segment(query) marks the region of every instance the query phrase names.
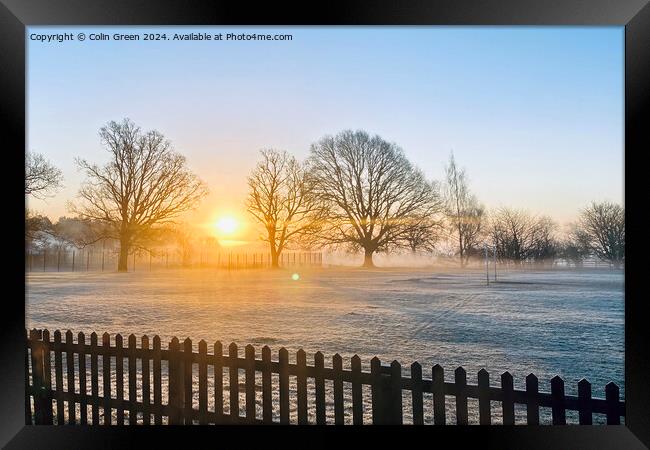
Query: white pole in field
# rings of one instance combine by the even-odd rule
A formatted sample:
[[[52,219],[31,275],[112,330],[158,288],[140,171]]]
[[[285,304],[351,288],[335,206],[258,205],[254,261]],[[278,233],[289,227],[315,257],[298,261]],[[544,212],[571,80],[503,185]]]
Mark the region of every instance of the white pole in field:
[[[485,247],[485,254],[486,272],[486,280],[488,287],[489,285],[489,268],[488,249],[486,244]]]
[[[496,283],[497,277],[497,248],[495,244],[494,249],[494,280]]]

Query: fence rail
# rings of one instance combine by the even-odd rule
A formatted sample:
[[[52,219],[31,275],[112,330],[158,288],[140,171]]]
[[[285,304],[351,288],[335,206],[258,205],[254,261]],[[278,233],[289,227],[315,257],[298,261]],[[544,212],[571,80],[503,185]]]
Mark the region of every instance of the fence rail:
[[[352,424],[402,424],[404,413],[403,396],[410,397],[409,414],[414,425],[424,424],[424,393],[432,394],[433,424],[447,424],[447,397],[455,398],[455,424],[468,424],[468,399],[478,399],[479,424],[492,424],[492,401],[501,402],[502,424],[515,425],[515,404],[526,405],[526,424],[540,424],[540,407],[552,408],[552,425],[567,424],[566,411],[578,411],[579,424],[592,424],[592,414],[605,414],[607,424],[620,424],[620,418],[625,416],[625,403],[619,399],[619,387],[611,382],[605,386],[606,399],[592,398],[590,383],[583,378],[578,384],[578,396],[565,395],[563,379],[557,376],[551,379],[551,393],[539,392],[537,376],[531,374],[527,377],[525,390],[514,389],[512,374],[501,374],[499,387],[491,385],[489,373],[484,369],[478,372],[478,385],[467,384],[467,372],[461,366],[454,371],[454,382],[444,381],[444,370],[439,364],[430,368],[431,378],[424,378],[422,367],[417,361],[410,366],[410,377],[402,376],[402,366],[396,361],[384,366],[376,356],[370,363],[370,372],[362,371],[360,358],[354,355],[349,369],[344,369],[342,356],[334,354],[331,367],[326,367],[322,352],[315,353],[313,366],[308,365],[304,350],[297,351],[295,363],[290,363],[288,350],[280,348],[277,360],[272,360],[270,347],[264,346],[258,360],[254,346],[246,345],[244,358],[240,358],[238,346],[232,342],[225,351],[219,340],[213,344],[209,354],[207,342],[200,340],[196,353],[189,337],[181,344],[175,336],[164,349],[159,337],[142,336],[139,345],[134,335],[129,335],[126,347],[122,335],[115,335],[113,346],[108,332],[101,335],[101,344],[96,333],[92,333],[88,344],[84,333],[78,333],[76,343],[70,330],[63,341],[61,331],[55,331],[51,341],[49,331],[32,329],[29,333],[25,354],[26,378],[26,423],[31,424],[226,424],[290,424],[290,411],[296,412],[298,424],[327,424],[327,405],[334,424],[346,424],[345,412],[351,410]],[[344,384],[351,385],[351,398],[347,403],[344,399]],[[315,420],[309,420],[308,403],[315,406]],[[128,375],[128,395],[125,399],[124,375]],[[371,409],[371,421],[364,420],[364,410]],[[295,380],[296,390],[290,391],[290,377]],[[363,395],[363,387],[370,388],[370,398]],[[208,395],[208,384],[212,385],[210,402]],[[325,381],[331,382],[332,389],[326,389]],[[276,390],[271,379],[277,375]],[[289,406],[292,392],[294,407]],[[224,370],[229,382],[224,384]]]

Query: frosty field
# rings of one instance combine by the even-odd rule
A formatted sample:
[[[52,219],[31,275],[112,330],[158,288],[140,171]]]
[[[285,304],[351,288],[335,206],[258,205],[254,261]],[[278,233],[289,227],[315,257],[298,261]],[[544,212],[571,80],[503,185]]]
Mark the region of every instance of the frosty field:
[[[343,355],[345,367],[354,353],[361,357],[364,370],[369,370],[370,359],[376,355],[385,363],[397,358],[405,368],[415,361],[422,363],[428,378],[432,364],[441,364],[451,382],[454,369],[461,364],[468,372],[468,382],[476,385],[476,374],[483,366],[490,372],[492,383],[498,384],[499,375],[507,370],[513,374],[516,388],[523,388],[525,376],[533,371],[540,379],[540,390],[550,391],[550,378],[558,374],[565,379],[567,394],[577,394],[577,381],[585,376],[592,383],[594,397],[604,397],[604,385],[611,380],[619,385],[624,399],[624,273],[605,269],[578,270],[512,271],[499,274],[499,282],[485,286],[485,272],[473,271],[462,272],[426,269],[378,269],[372,270],[327,268],[313,271],[247,271],[179,270],[127,273],[31,273],[27,275],[27,327],[103,333],[160,335],[164,346],[174,336],[208,341],[236,342],[241,348],[251,342],[259,353],[262,345],[269,345],[276,360],[279,347],[286,347],[294,361],[296,349],[303,348],[311,365],[315,351],[323,351],[328,366],[334,353]]]

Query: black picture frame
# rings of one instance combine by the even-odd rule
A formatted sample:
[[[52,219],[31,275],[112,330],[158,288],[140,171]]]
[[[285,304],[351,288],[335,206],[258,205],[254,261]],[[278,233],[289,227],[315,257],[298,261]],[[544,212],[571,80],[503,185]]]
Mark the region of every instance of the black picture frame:
[[[647,376],[650,372],[647,339],[643,338],[646,326],[643,255],[646,248],[642,235],[643,195],[635,202],[634,192],[645,192],[643,154],[650,146],[647,122],[650,86],[650,7],[647,0],[552,0],[432,0],[400,1],[395,0],[304,2],[296,5],[268,2],[254,6],[247,2],[160,0],[0,0],[0,87],[2,155],[10,158],[4,177],[8,221],[16,234],[24,227],[24,194],[19,191],[24,165],[25,133],[25,62],[26,52],[25,27],[35,25],[526,25],[625,25],[625,191],[627,200],[626,215],[628,240],[625,279],[625,385],[626,417],[624,426],[603,426],[429,427],[417,429],[432,446],[442,439],[457,445],[471,439],[483,447],[506,448],[643,448],[650,445],[650,390]],[[25,403],[24,356],[25,334],[24,272],[18,263],[25,255],[21,239],[6,239],[7,259],[0,331],[0,444],[9,448],[107,448],[162,443],[199,441],[225,443],[223,434],[216,434],[215,427],[139,427],[129,430],[125,428],[25,426]],[[355,438],[367,439],[386,429],[364,427],[360,429],[316,430],[336,435],[341,442]],[[268,428],[256,429],[254,434],[237,427],[228,431],[251,445],[254,437],[273,432]],[[305,430],[295,429],[291,441],[299,445],[314,442],[314,435],[304,435]],[[390,430],[391,435],[407,439],[415,431],[413,426]]]

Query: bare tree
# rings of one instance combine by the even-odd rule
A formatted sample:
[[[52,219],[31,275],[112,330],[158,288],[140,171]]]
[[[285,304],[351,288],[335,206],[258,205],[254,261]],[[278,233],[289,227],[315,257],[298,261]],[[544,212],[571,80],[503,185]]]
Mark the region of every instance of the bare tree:
[[[461,266],[465,266],[471,253],[481,240],[484,212],[484,208],[470,192],[465,170],[457,167],[454,157],[452,152],[446,171],[445,201],[446,205],[446,214],[452,230],[458,241],[457,245]]]
[[[197,237],[193,229],[186,223],[181,223],[176,225],[169,230],[169,234],[171,235],[176,246],[176,252],[180,257],[182,266],[187,267],[191,266],[195,251]]]
[[[441,237],[443,225],[441,221],[432,219],[431,217],[425,217],[423,218],[414,220],[411,226],[410,225],[404,235],[404,246],[408,248],[412,254],[416,254],[419,251],[432,252],[435,248]]]
[[[143,132],[130,119],[125,119],[120,123],[112,121],[100,129],[100,140],[110,154],[110,161],[102,166],[90,163],[83,159],[77,159],[77,164],[86,174],[88,178],[79,189],[80,205],[71,205],[71,210],[78,213],[80,217],[102,222],[107,225],[106,234],[101,238],[110,237],[120,241],[118,271],[127,271],[128,254],[131,248],[146,245],[147,241],[157,234],[156,227],[174,222],[179,215],[193,208],[207,193],[207,188],[196,176],[187,169],[185,157],[175,152],[170,142],[158,131]]]
[[[623,207],[617,204],[609,202],[604,202],[598,203],[594,202],[582,211],[578,225],[579,229],[584,233],[589,243],[590,250],[599,258],[610,262],[618,269],[624,261],[625,253],[625,211]]]
[[[43,155],[36,153],[27,153],[25,161],[25,195],[30,195],[36,198],[42,199],[52,195],[54,191],[60,188],[62,184],[62,172],[45,158]]]
[[[260,238],[269,244],[271,256],[271,265],[274,269],[279,267],[279,261],[282,251],[302,238],[316,230],[319,222],[316,205],[310,182],[307,178],[305,168],[296,159],[285,151],[278,151],[271,149],[260,150],[261,159],[248,178],[249,194],[247,200],[247,209],[254,219],[262,225],[264,231]]]
[[[522,210],[507,208],[500,208],[491,214],[489,225],[489,235],[492,244],[496,249],[498,258],[502,260],[510,260],[518,264],[527,260],[542,261],[554,258],[557,248],[555,233],[556,226],[552,220],[545,216],[537,217]]]
[[[439,197],[434,184],[427,181],[422,172],[412,165],[398,146],[387,142],[377,135],[371,137],[364,131],[348,131],[332,136],[326,136],[312,146],[308,162],[315,193],[320,202],[323,212],[323,227],[320,235],[324,243],[331,245],[344,245],[364,251],[364,267],[373,267],[373,254],[402,244],[407,233],[416,222],[414,218],[433,216],[440,206]]]
[[[27,210],[25,210],[25,248],[30,249],[33,247],[43,247],[48,240],[50,235],[52,236],[53,225],[48,217],[36,214],[32,214]]]
[[[560,256],[569,261],[573,262],[576,266],[581,267],[583,264],[584,260],[591,252],[590,248],[589,237],[578,225],[576,222],[569,225],[569,230],[566,238],[560,243]]]

